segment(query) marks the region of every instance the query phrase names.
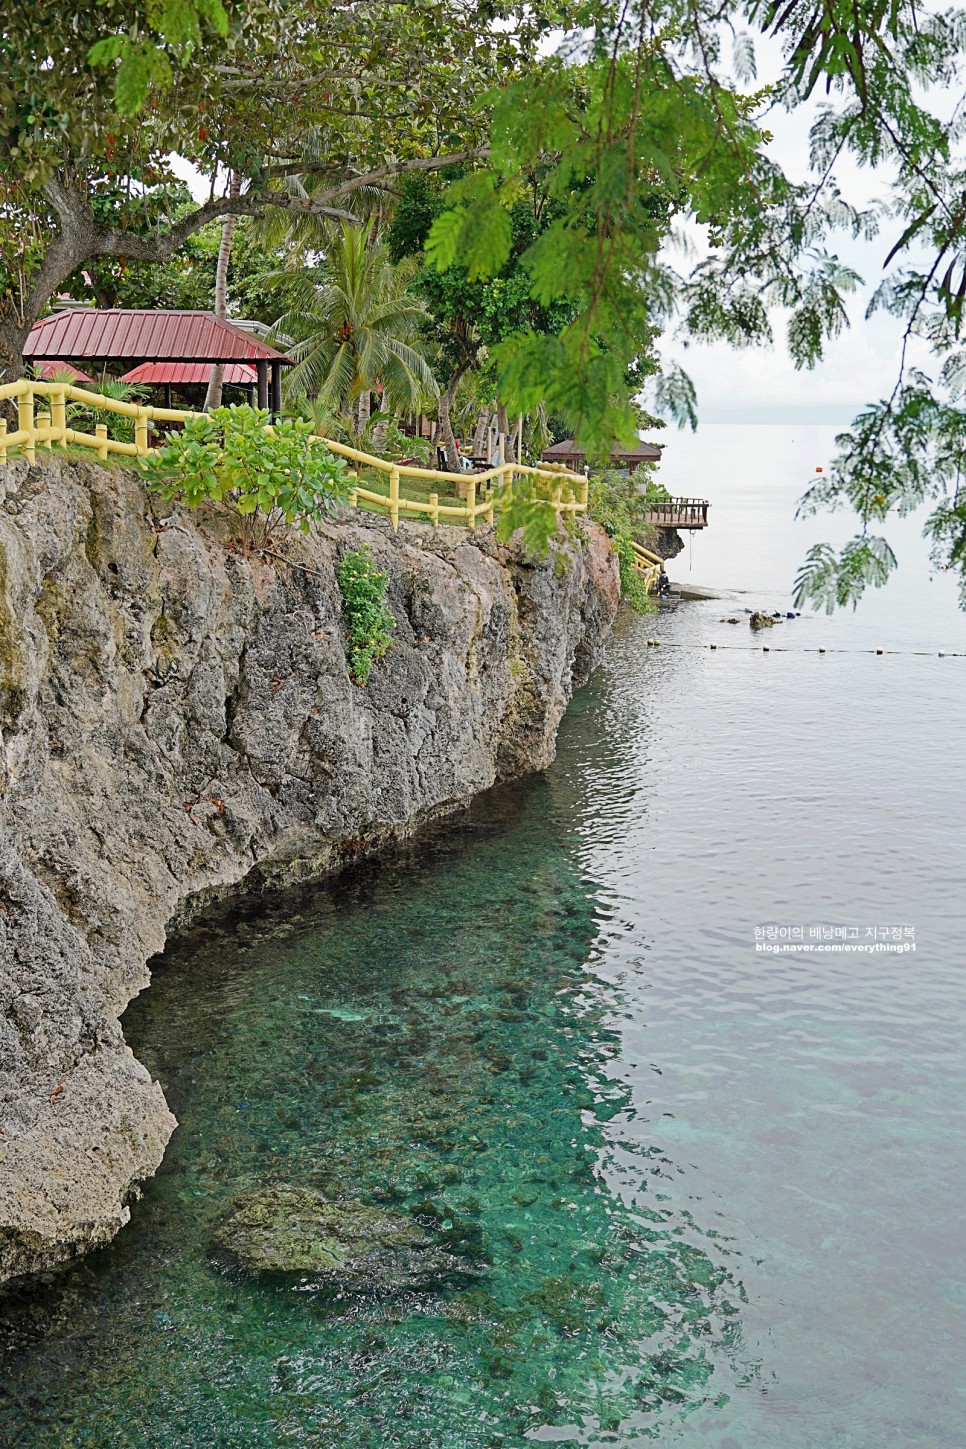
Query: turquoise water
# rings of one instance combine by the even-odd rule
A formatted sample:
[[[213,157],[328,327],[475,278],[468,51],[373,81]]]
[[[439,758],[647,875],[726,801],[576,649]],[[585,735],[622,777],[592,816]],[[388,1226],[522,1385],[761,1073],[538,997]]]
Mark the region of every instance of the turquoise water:
[[[902,652],[923,638],[956,649],[962,628],[949,578],[936,580],[921,611],[898,588],[852,618],[788,621],[765,656],[744,627],[719,622],[743,603],[703,604],[623,626],[597,676],[569,710],[551,771],[490,795],[430,837],[318,889],[250,908],[173,948],[124,1018],[128,1039],[161,1081],[181,1124],[161,1170],[115,1245],[0,1305],[0,1442],[33,1446],[310,1446],[314,1449],[465,1449],[664,1444],[727,1449],[953,1449],[964,1441],[966,1302],[966,1063],[963,1052],[963,923],[966,661]],[[212,1252],[211,1235],[236,1195],[265,1182],[295,1182],[432,1219],[485,1266],[468,1286],[374,1301],[298,1281],[250,1279]],[[769,955],[756,950],[755,928],[767,924],[910,925],[915,953]],[[765,602],[783,602],[768,531],[788,520],[723,477],[724,539],[743,540],[742,581]],[[862,654],[872,639],[897,654]]]
[[[354,874],[334,889],[286,901],[267,921],[235,923],[226,941],[184,943],[125,1020],[134,1049],[160,1077],[181,1123],[163,1170],[120,1240],[34,1304],[38,1329],[51,1312],[62,1321],[22,1354],[6,1385],[8,1424],[31,1410],[33,1443],[474,1446],[520,1443],[534,1429],[566,1442],[615,1442],[621,1427],[683,1412],[717,1397],[716,1358],[745,1380],[756,1372],[740,1353],[741,1268],[717,1215],[673,1205],[676,1164],[659,1141],[629,1147],[628,1201],[603,1181],[607,1125],[629,1109],[630,1090],[614,1071],[616,992],[585,968],[608,912],[573,851],[574,780],[564,773],[493,795],[430,843]],[[209,1237],[233,1194],[265,1181],[311,1183],[329,1193],[416,1212],[427,1200],[490,1260],[478,1283],[464,1290],[379,1301],[336,1297],[305,1282],[258,1284],[214,1261]]]

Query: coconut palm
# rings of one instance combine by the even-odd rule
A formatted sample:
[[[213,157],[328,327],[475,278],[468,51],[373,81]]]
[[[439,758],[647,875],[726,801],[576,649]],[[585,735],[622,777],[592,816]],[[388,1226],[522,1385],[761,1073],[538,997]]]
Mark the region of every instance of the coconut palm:
[[[288,309],[277,320],[270,335],[286,335],[294,340],[288,351],[296,365],[287,372],[287,392],[314,397],[323,408],[351,413],[355,433],[364,432],[370,415],[370,393],[381,391],[383,409],[392,413],[416,411],[439,392],[420,343],[419,324],[427,316],[424,304],[408,290],[413,270],[405,264],[393,266],[383,245],[372,241],[370,225],[341,224],[333,233],[321,265],[272,276],[284,288]]]

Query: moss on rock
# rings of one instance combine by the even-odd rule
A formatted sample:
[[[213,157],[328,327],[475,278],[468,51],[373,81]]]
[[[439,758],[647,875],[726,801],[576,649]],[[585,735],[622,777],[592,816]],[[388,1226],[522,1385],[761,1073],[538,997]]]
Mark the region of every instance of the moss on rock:
[[[414,1289],[429,1289],[450,1286],[476,1276],[479,1267],[448,1251],[448,1245],[424,1230],[407,1215],[353,1202],[331,1201],[312,1189],[296,1185],[271,1185],[242,1198],[216,1232],[215,1244],[251,1273],[267,1272],[308,1275],[336,1287],[382,1294]]]

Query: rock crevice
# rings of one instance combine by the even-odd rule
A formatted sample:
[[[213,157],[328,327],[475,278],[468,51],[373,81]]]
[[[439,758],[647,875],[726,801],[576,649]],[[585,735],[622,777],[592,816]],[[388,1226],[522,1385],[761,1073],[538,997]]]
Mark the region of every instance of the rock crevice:
[[[355,515],[285,539],[284,550],[300,568],[238,551],[225,513],[162,516],[135,474],[51,457],[32,467],[14,461],[0,476],[0,1278],[44,1268],[109,1240],[127,1219],[136,1184],[155,1171],[175,1124],[160,1089],[125,1045],[118,1017],[149,980],[147,965],[172,927],[212,896],[311,878],[466,803],[496,781],[548,765],[563,709],[597,658],[619,602],[616,566],[605,537],[591,524],[536,566],[491,535],[403,525],[396,535],[381,519]],[[336,571],[341,552],[367,543],[389,578],[396,644],[362,690],[348,679]]]

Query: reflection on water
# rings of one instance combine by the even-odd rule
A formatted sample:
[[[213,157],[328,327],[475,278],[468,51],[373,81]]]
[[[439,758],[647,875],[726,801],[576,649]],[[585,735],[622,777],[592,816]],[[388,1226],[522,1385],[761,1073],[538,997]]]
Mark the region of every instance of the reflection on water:
[[[643,1144],[613,1142],[607,1126],[630,1111],[629,1089],[617,1064],[622,990],[585,969],[611,913],[579,870],[568,828],[579,779],[496,792],[431,843],[356,872],[336,886],[236,920],[228,934],[181,943],[125,1020],[132,1045],[163,1082],[181,1124],[163,1168],[119,1241],[25,1303],[17,1296],[6,1305],[7,1359],[0,1427],[37,1445],[162,1444],[485,1446],[534,1440],[575,1444],[632,1443],[721,1395],[714,1366],[729,1363],[742,1379],[740,1257],[719,1224],[705,1221],[699,1203],[673,1207],[667,1187],[680,1169],[657,1131]],[[321,1295],[301,1284],[259,1283],[219,1264],[209,1252],[212,1230],[237,1192],[264,1181],[291,1181],[412,1212],[431,1199],[441,1222],[471,1234],[489,1265],[473,1287],[379,1301]]]

